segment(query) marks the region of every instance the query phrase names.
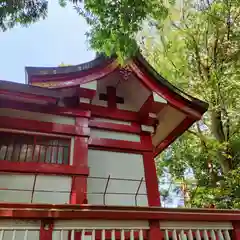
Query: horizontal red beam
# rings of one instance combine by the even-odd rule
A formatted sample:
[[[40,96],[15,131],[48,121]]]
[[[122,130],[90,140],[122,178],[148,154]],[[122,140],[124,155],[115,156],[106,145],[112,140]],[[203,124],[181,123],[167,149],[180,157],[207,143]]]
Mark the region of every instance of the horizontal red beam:
[[[42,122],[35,120],[30,120],[18,118],[4,117],[2,116],[0,119],[0,128],[6,128],[24,130],[41,132],[48,133],[55,133],[69,135],[89,136],[90,135],[90,131],[88,127],[78,126],[72,125],[62,124],[47,122]]]
[[[86,103],[80,103],[79,106],[81,109],[86,110],[90,110],[92,116],[104,117],[105,118],[115,119],[127,121],[142,122],[142,124],[150,125],[154,124],[155,119],[153,118],[148,117],[146,120],[141,119],[138,113],[136,112],[129,111],[125,110],[114,109],[110,109],[106,107],[99,106],[93,105]]]
[[[140,134],[141,130],[140,126],[129,125],[119,124],[112,123],[106,122],[101,122],[93,120],[90,120],[89,123],[89,127],[103,129],[107,130],[111,130],[119,132],[133,133]]]
[[[79,97],[87,98],[89,99],[93,99],[96,94],[96,90],[89,89],[83,88],[79,88],[78,91]]]
[[[98,138],[91,138],[90,136],[89,140],[89,144],[88,142],[89,147],[96,147],[104,149],[111,148],[117,150],[123,150],[121,149],[128,150],[133,150],[137,152],[148,151],[152,152],[153,150],[153,149],[152,145],[148,144],[144,144],[139,142],[135,142],[119,140],[108,139]]]
[[[64,107],[60,107],[56,105],[44,105],[33,103],[27,103],[11,100],[1,100],[0,103],[0,108],[7,108],[20,110],[27,111],[43,113],[52,114],[63,116],[82,117],[90,118],[90,111],[87,111],[79,109],[68,108]]]
[[[66,205],[43,204],[0,203],[0,218],[17,218],[40,219],[45,218],[66,219],[70,220],[77,219],[83,219],[122,220],[139,220],[184,221],[204,221],[209,222],[213,221],[217,222],[226,221],[240,221],[240,210],[226,210],[204,209],[172,209],[156,207],[136,207],[114,206],[83,205],[72,205],[64,204]]]
[[[36,163],[34,162],[11,162],[3,160],[0,160],[1,164],[0,165],[0,172],[8,172],[25,173],[42,174],[71,175],[88,175],[89,173],[89,168],[84,166],[80,167],[78,166],[74,166],[59,164]]]
[[[8,90],[0,89],[0,95],[6,96],[25,98],[27,99],[44,101],[51,103],[56,103],[57,99],[57,98],[54,97],[42,96],[37,95],[28,93],[24,93]]]

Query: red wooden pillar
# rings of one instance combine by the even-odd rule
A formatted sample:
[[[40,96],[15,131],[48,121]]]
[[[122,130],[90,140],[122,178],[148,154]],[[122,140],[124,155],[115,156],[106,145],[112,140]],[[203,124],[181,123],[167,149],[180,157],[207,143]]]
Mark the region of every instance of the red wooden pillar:
[[[240,221],[237,221],[232,223],[233,227],[233,239],[236,240],[240,240]]]
[[[149,223],[149,227],[150,227],[148,236],[148,240],[160,240],[164,239],[163,234],[163,233],[160,229],[160,224],[158,220],[150,220]]]
[[[87,135],[86,137],[75,136],[74,139],[74,143],[73,162],[73,166],[77,168],[80,167],[88,167],[88,139]],[[87,194],[86,196],[87,190],[87,177],[89,176],[74,176],[72,180],[72,187],[70,199],[70,203],[73,204],[80,204],[87,203]],[[78,128],[87,128],[88,126],[88,119],[86,118],[76,118],[76,122],[75,127]]]
[[[52,240],[52,236],[54,224],[55,223],[51,220],[42,220],[41,223],[40,233],[39,240]]]
[[[72,187],[70,199],[70,204],[87,204],[87,175],[83,176],[74,176],[72,179]],[[74,141],[73,163],[73,164],[76,168],[81,167],[88,167],[88,137],[83,137],[75,136]],[[76,128],[87,127],[88,127],[88,119],[82,119],[76,118]],[[81,232],[75,232],[75,234],[74,239],[79,240],[81,239]],[[71,232],[69,232],[68,237],[69,240],[71,239]]]
[[[160,195],[158,185],[158,180],[156,168],[154,158],[153,152],[143,152],[143,161],[145,173],[146,190],[147,192],[148,198],[148,202],[149,206],[161,206],[160,199]],[[141,135],[141,143],[145,145],[151,146],[152,145],[152,141],[150,133],[144,132],[142,132]]]

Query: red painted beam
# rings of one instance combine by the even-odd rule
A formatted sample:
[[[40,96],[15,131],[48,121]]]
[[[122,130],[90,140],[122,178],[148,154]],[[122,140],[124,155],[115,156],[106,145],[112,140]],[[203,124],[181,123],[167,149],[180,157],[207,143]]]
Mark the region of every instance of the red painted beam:
[[[27,103],[11,100],[3,100],[1,101],[0,102],[0,108],[7,108],[25,111],[36,112],[42,113],[53,114],[63,116],[83,117],[90,118],[90,111],[87,111],[76,108],[72,108],[60,107],[56,105],[44,105],[33,103]]]
[[[19,118],[15,118],[5,117],[1,116],[0,121],[0,128],[6,128],[24,130],[41,132],[48,133],[55,133],[69,135],[89,136],[90,132],[89,128],[85,127],[81,127],[72,125],[62,124],[47,122],[42,122],[35,120],[28,120]]]
[[[96,90],[89,89],[83,88],[79,88],[78,91],[79,97],[87,98],[89,99],[93,99],[96,94]]]
[[[94,128],[108,130],[117,131],[115,132],[120,132],[133,133],[140,134],[141,130],[142,129],[138,126],[126,125],[122,124],[118,124],[106,122],[102,122],[94,120],[90,120],[89,123],[89,127]]]
[[[152,109],[154,102],[153,96],[152,93],[144,103],[140,109],[138,113],[140,118],[145,119],[149,117],[149,113],[152,112]]]
[[[213,221],[217,222],[236,221],[240,221],[240,210],[226,210],[192,209],[174,209],[151,207],[134,207],[112,206],[83,205],[71,205],[66,204],[62,205],[50,204],[34,204],[0,203],[0,218],[39,219],[64,219],[68,220],[79,219],[87,219],[94,220],[92,219],[111,220],[151,220],[184,221],[204,221],[209,222]]]
[[[6,96],[10,96],[14,98],[14,97],[21,98],[29,99],[39,101],[45,101],[50,103],[54,103],[55,104],[57,100],[57,98],[56,97],[40,96],[35,94],[19,92],[8,90],[0,89],[0,97],[2,94],[2,97]]]
[[[106,107],[98,106],[85,103],[80,103],[79,106],[82,110],[87,110],[91,111],[91,116],[107,118],[111,119],[115,119],[119,120],[128,121],[140,122],[140,120],[143,124],[150,125],[154,124],[155,119],[150,117],[143,121],[140,118],[137,112],[135,112],[124,110],[114,109],[110,109]]]
[[[38,163],[32,162],[11,162],[3,160],[0,160],[1,161],[0,168],[0,172],[5,172],[26,173],[40,174],[63,175],[87,175],[89,174],[89,170],[87,166],[74,166],[59,164]]]
[[[127,151],[127,150],[134,151],[140,153],[144,151],[148,152],[152,152],[153,150],[153,146],[148,143],[135,142],[119,140],[108,139],[98,138],[94,138],[90,137],[89,140],[89,147],[96,147],[104,149],[113,149],[117,151],[119,150],[123,150],[123,149]]]

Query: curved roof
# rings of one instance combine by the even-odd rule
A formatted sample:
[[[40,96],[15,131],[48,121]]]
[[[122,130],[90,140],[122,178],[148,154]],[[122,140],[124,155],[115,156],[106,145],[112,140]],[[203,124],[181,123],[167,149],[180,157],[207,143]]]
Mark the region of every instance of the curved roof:
[[[27,81],[31,83],[37,82],[54,81],[65,81],[72,80],[67,86],[72,86],[81,84],[81,78],[85,77],[90,74],[94,73],[94,77],[98,76],[96,73],[116,60],[116,56],[107,57],[103,54],[98,54],[96,58],[89,62],[77,65],[71,66],[47,67],[26,67]],[[187,94],[173,85],[160,75],[146,60],[139,52],[135,57],[132,58],[132,62],[148,78],[152,80],[149,86],[154,91],[165,97],[167,101],[171,104],[178,107],[183,105],[189,111],[197,112],[198,118],[207,110],[208,104],[202,101]],[[84,83],[88,81],[82,79]],[[110,71],[114,71],[113,67]],[[182,103],[179,105],[176,103]],[[116,67],[119,65],[117,63]],[[88,80],[92,81],[93,79]]]

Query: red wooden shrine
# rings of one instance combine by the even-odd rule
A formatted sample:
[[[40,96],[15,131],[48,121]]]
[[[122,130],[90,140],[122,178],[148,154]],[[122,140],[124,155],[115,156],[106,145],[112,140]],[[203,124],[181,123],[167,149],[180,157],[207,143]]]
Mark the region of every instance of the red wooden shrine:
[[[207,109],[207,104],[184,93],[172,85],[155,71],[140,54],[127,62],[125,67],[120,67],[115,57],[107,58],[101,55],[92,61],[81,65],[49,68],[43,67],[26,67],[26,84],[0,81],[0,206],[0,239],[39,239],[43,240],[58,239],[78,239],[82,238],[101,239],[163,239],[200,239],[240,239],[239,228],[240,213],[236,211],[169,209],[161,208],[158,181],[154,159],[159,154],[196,121],[200,119]]]

